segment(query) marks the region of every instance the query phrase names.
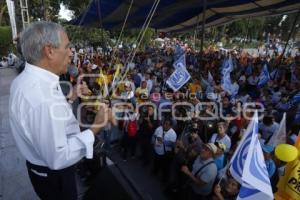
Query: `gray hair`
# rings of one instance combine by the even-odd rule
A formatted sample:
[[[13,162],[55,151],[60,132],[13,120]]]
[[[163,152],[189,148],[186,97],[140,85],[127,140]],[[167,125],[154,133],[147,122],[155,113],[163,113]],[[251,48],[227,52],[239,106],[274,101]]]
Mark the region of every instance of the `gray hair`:
[[[35,22],[28,26],[21,34],[20,42],[21,46],[22,53],[26,61],[31,64],[36,64],[42,59],[43,53],[43,49],[46,45],[50,45],[54,47],[54,48],[58,48],[61,42],[60,33],[60,31],[65,32],[64,28],[60,25],[56,23],[50,22],[40,21],[42,22]]]

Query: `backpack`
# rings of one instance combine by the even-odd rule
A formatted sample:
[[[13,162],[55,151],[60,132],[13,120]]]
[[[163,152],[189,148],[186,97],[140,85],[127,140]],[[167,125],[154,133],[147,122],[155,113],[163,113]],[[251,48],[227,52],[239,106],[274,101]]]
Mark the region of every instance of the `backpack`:
[[[129,120],[127,126],[127,132],[129,137],[133,137],[136,136],[137,132],[137,124],[136,120]]]

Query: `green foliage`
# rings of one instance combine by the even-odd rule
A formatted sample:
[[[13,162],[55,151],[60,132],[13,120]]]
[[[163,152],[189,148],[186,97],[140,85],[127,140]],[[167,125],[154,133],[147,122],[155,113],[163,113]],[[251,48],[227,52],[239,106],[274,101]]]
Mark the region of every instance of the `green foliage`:
[[[6,2],[4,1],[2,2],[0,2],[0,26],[2,25],[6,26],[4,25],[8,25],[9,21],[8,14],[8,10],[6,4]]]
[[[226,30],[227,35],[230,37],[242,37],[248,39],[257,39],[264,30],[265,18],[263,17],[259,17],[261,18],[252,18],[242,19],[234,22],[230,24]]]
[[[125,30],[123,34],[122,33],[121,41],[122,41],[129,44],[134,44],[134,42],[137,46],[140,39],[138,38],[139,34],[140,34],[141,37],[140,31],[141,33],[141,29],[128,29],[130,30]],[[150,43],[152,38],[153,38],[155,34],[155,30],[151,28],[147,28],[147,29],[143,37],[143,39],[140,44],[139,49],[144,49],[146,45]],[[120,33],[115,34],[116,38],[118,38],[119,34]]]
[[[0,26],[0,55],[7,55],[7,52],[13,47],[12,40],[12,36],[11,27],[7,26]]]
[[[28,3],[29,14],[31,19],[31,21],[35,21],[38,19],[44,19],[44,13],[45,11],[46,19],[53,21],[57,21],[60,8],[59,1],[47,0],[29,0]]]
[[[73,11],[75,16],[77,16],[84,11],[87,7],[90,1],[88,0],[29,0],[28,3],[29,12],[32,21],[36,21],[38,19],[43,19],[44,17],[44,9],[47,20],[58,22],[58,16],[60,8],[60,3],[63,3],[69,10]]]
[[[92,28],[82,27],[70,25],[66,25],[65,28],[68,34],[70,41],[75,45],[88,45],[99,46],[97,45],[104,46],[111,45],[110,42],[109,33],[106,31],[102,29],[96,28]]]

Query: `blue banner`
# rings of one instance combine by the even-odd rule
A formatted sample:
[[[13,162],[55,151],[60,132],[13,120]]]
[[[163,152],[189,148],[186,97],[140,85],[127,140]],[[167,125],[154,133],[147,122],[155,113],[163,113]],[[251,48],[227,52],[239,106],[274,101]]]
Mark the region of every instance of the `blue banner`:
[[[169,87],[173,89],[173,91],[178,91],[182,86],[188,82],[191,77],[188,71],[184,68],[177,68],[174,73],[168,78],[167,83],[169,86]]]

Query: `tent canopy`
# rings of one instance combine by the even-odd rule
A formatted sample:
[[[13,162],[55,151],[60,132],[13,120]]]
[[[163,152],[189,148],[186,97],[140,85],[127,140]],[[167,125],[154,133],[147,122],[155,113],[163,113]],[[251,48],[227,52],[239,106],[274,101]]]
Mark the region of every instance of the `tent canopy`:
[[[248,17],[253,17],[275,15],[294,12],[300,9],[300,0],[207,0],[206,17],[206,26],[212,26],[219,25],[238,19]],[[202,16],[204,0],[160,0],[159,4],[149,26],[160,31],[173,32],[188,30],[193,28],[202,22]],[[108,29],[121,29],[122,26],[131,3],[131,0],[92,0],[87,9],[75,19],[70,22],[75,25],[101,27]],[[140,28],[144,23],[149,13],[154,2],[154,0],[134,0],[126,23],[124,28]]]

